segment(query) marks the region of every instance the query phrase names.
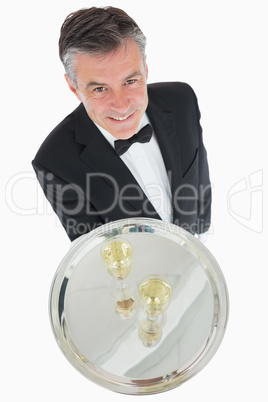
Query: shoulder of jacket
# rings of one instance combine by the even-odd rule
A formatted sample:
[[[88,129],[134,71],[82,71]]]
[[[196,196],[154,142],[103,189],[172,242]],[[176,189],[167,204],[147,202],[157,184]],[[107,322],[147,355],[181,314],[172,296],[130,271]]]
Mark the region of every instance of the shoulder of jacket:
[[[79,106],[61,121],[47,136],[42,143],[37,152],[36,157],[37,159],[40,158],[42,159],[58,155],[59,153],[69,149],[72,150],[75,145],[74,137],[75,135],[75,125],[76,115],[79,110]]]
[[[160,92],[167,93],[174,93],[172,92],[181,93],[186,93],[193,92],[193,90],[189,84],[184,82],[179,82],[173,81],[175,82],[162,82],[152,83],[148,84],[148,91],[151,92],[155,92],[162,93]]]
[[[166,103],[173,102],[177,100],[179,102],[183,101],[185,102],[194,100],[195,102],[196,97],[195,93],[190,85],[186,83],[182,82],[160,82],[156,83],[148,84],[148,95],[152,100],[152,98],[162,100]]]
[[[161,82],[159,83],[148,84],[148,92],[149,100],[154,103],[160,105],[160,107],[168,108],[171,110],[176,107],[185,108],[196,104],[196,97],[195,93],[190,85],[186,83],[180,82]]]

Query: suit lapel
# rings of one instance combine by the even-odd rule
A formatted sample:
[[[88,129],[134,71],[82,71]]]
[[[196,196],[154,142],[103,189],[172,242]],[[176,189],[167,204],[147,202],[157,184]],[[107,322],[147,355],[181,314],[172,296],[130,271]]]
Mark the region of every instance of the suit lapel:
[[[162,105],[159,106],[151,96],[149,91],[149,104],[146,112],[147,112],[149,119],[154,129],[166,168],[170,183],[172,196],[182,183],[182,174],[180,153],[177,130],[176,129],[174,117],[172,112],[166,111]],[[174,220],[179,217],[176,214],[177,208],[174,208],[174,202],[173,204],[173,215]]]

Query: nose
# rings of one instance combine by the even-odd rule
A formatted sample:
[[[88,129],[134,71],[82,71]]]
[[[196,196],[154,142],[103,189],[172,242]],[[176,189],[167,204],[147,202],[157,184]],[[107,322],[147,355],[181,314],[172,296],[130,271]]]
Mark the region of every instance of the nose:
[[[120,90],[115,91],[114,90],[110,100],[110,108],[117,113],[123,116],[125,113],[129,111],[130,101],[127,95],[123,89],[118,89]]]

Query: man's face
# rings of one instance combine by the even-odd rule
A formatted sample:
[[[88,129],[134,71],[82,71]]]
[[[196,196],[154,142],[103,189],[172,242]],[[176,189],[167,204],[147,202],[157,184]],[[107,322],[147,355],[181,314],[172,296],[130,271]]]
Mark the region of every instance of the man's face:
[[[147,84],[148,70],[147,65],[145,66],[136,42],[128,41],[127,46],[123,46],[116,51],[104,56],[92,56],[85,54],[77,53],[75,57],[75,66],[77,81],[77,88],[74,87],[69,77],[65,76],[70,88],[84,105],[89,117],[96,123],[118,139],[127,139],[137,132],[140,121],[147,107],[148,103]]]

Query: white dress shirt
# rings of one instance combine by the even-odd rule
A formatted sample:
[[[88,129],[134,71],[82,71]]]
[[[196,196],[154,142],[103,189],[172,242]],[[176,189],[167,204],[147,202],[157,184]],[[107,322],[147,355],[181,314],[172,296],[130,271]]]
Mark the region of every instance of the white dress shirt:
[[[157,140],[154,131],[151,140],[147,143],[135,143],[122,155],[120,157],[133,175],[147,197],[163,221],[172,222],[172,205],[171,201],[172,197],[169,180]],[[98,128],[113,148],[115,139],[111,134],[95,123]],[[147,115],[145,113],[140,123],[138,131],[150,122]]]

